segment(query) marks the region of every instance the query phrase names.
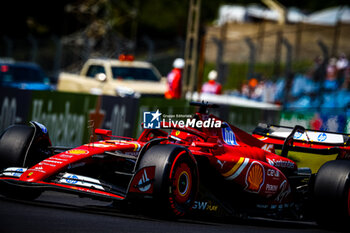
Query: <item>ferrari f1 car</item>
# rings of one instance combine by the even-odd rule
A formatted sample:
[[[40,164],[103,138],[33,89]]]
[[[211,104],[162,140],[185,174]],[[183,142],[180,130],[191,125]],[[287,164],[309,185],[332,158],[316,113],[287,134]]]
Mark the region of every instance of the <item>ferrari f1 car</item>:
[[[180,125],[164,121],[154,128],[145,128],[138,139],[113,136],[109,130],[96,129],[95,133],[102,139],[74,148],[52,147],[47,128],[38,122],[31,122],[31,125],[13,125],[6,129],[0,136],[0,190],[3,195],[14,198],[35,199],[45,190],[53,190],[72,193],[93,198],[111,200],[124,204],[116,206],[139,206],[175,217],[184,215],[195,216],[262,216],[295,219],[314,219],[321,223],[341,223],[349,219],[350,211],[350,186],[349,136],[336,134],[335,138],[343,138],[342,143],[330,143],[326,144],[314,143],[308,145],[309,150],[314,144],[318,147],[326,145],[328,150],[337,150],[339,154],[338,159],[324,164],[315,175],[307,168],[298,168],[295,162],[286,157],[297,135],[306,133],[304,128],[298,126],[285,132],[285,138],[274,138],[270,128],[261,126],[255,134],[258,138],[264,136],[264,140],[260,140],[232,125],[208,113],[208,108],[217,106],[203,103],[192,103],[200,108],[188,125]],[[282,147],[281,155],[275,154],[274,145]],[[296,140],[295,144],[300,146],[302,142]],[[216,123],[205,125],[209,120]]]

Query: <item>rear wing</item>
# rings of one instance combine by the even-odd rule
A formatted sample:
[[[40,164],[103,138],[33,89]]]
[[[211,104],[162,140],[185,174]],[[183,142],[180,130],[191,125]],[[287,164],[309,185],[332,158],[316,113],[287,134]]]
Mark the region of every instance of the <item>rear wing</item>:
[[[314,151],[321,150],[322,154],[326,154],[333,153],[337,151],[341,148],[348,147],[350,146],[350,135],[339,133],[306,129],[304,133],[298,132],[295,133],[293,139],[293,150],[304,151],[308,151],[312,150]],[[286,138],[290,135],[294,128],[290,127],[274,125],[259,124],[253,132],[253,136],[267,143],[274,144],[276,148],[281,148]]]

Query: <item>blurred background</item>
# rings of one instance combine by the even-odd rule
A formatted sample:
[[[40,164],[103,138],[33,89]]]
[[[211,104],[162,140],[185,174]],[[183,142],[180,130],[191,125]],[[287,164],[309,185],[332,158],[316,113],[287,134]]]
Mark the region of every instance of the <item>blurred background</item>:
[[[148,61],[158,68],[162,76],[166,76],[172,68],[174,59],[180,57],[185,59],[186,63],[183,86],[188,98],[198,98],[203,83],[207,81],[210,70],[217,70],[217,82],[222,85],[222,95],[238,102],[245,100],[253,101],[256,106],[260,103],[270,103],[273,109],[283,109],[279,123],[289,125],[304,120],[307,127],[317,129],[324,129],[341,132],[350,132],[348,120],[350,104],[349,84],[350,78],[348,59],[350,55],[349,37],[350,33],[350,10],[348,1],[329,1],[309,0],[305,1],[269,0],[256,1],[236,0],[179,0],[175,1],[165,0],[45,0],[25,1],[13,0],[2,2],[1,6],[3,10],[0,16],[0,57],[17,61],[29,61],[40,65],[52,82],[56,84],[60,72],[78,73],[89,58],[117,58],[122,54],[133,54],[136,60]],[[330,115],[335,116],[335,127]],[[329,125],[323,128],[322,124],[329,121]],[[252,102],[247,102],[246,106],[251,106]],[[222,104],[222,97],[218,102]],[[230,104],[229,100],[223,104]]]
[[[16,60],[37,62],[49,76],[55,78],[60,70],[71,71],[79,71],[86,60],[91,57],[117,57],[123,53],[133,54],[136,58],[152,62],[164,76],[170,71],[173,60],[177,57],[184,57],[190,1],[186,0],[171,1],[167,0],[80,0],[24,1],[15,0],[2,2],[0,50],[0,57],[10,57]],[[198,43],[204,43],[205,71],[202,75],[204,79],[211,68],[220,69],[219,79],[226,90],[239,89],[245,80],[254,76],[275,80],[289,71],[304,73],[313,67],[316,56],[321,56],[325,59],[338,56],[342,53],[349,54],[350,50],[347,39],[349,35],[350,21],[348,1],[320,1],[316,0],[300,1],[279,1],[280,8],[269,5],[267,1],[219,0],[215,1],[200,0],[199,40],[203,37]]]

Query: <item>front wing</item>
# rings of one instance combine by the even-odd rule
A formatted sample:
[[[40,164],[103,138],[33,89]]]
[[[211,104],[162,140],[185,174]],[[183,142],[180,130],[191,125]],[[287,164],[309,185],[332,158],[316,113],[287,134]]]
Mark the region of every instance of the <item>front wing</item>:
[[[21,175],[26,172],[27,168],[11,167],[4,170],[0,174],[0,190],[11,190],[11,192],[23,192],[24,190],[31,191],[29,190],[41,191],[52,190],[76,194],[80,196],[90,197],[95,199],[114,200],[121,201],[127,199],[129,193],[140,194],[140,196],[152,194],[153,188],[153,178],[155,167],[149,167],[143,168],[134,174],[129,174],[131,178],[129,186],[125,189],[119,188],[113,184],[109,184],[97,179],[67,172],[58,174],[55,179],[40,181],[24,181],[20,180]]]

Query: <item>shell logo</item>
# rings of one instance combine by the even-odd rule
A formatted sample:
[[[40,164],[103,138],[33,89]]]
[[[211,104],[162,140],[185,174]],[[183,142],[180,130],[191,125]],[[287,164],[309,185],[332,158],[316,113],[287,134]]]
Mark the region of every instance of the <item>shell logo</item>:
[[[256,138],[262,141],[268,139],[267,137],[263,136],[259,136]]]
[[[264,183],[265,176],[263,167],[260,163],[256,162],[255,161],[250,167],[247,173],[246,180],[247,187],[246,188],[248,191],[257,193],[259,192],[261,187]]]
[[[68,151],[67,150],[66,154],[78,155],[82,155],[90,153],[89,152],[88,150],[78,149],[73,149]]]

